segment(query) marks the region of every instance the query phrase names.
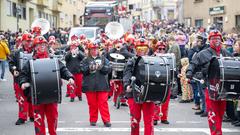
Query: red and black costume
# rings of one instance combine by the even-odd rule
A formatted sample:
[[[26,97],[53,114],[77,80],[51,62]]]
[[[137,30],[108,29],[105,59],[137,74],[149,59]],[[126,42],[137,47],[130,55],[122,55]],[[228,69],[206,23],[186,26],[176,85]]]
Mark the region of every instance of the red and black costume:
[[[48,130],[50,135],[54,135],[58,134],[56,132],[58,120],[58,107],[57,103],[48,103],[50,104],[45,104],[33,105],[34,114],[34,118],[35,134],[38,135],[46,135],[45,127],[45,123],[44,121],[46,115],[48,126]],[[44,38],[43,36],[38,36],[34,39],[33,44],[34,48],[35,48],[33,56],[34,59],[41,59],[48,58],[47,42]],[[31,82],[30,63],[28,62],[23,68],[22,72],[21,72],[19,77],[21,88],[26,87],[25,84]],[[67,80],[74,79],[72,75],[66,67],[61,61],[57,61],[59,62],[60,75],[63,79]],[[31,98],[31,93],[30,88],[25,88],[24,92],[28,98]]]
[[[12,74],[14,78],[14,88],[16,96],[18,103],[19,110],[18,113],[18,119],[15,124],[18,125],[24,124],[28,117],[30,118],[30,121],[33,121],[33,117],[32,104],[27,101],[28,100],[27,98],[24,94],[24,92],[19,85],[19,81],[20,81],[19,77],[19,73],[21,73],[21,70],[19,65],[20,59],[20,52],[30,54],[28,53],[32,53],[32,44],[33,38],[31,34],[30,33],[27,33],[23,34],[21,39],[22,41],[22,48],[19,49],[13,53],[10,57],[11,57],[9,61],[9,69]]]
[[[131,83],[131,78],[133,75],[134,68],[137,57],[134,57],[128,61],[125,68],[123,78],[124,87],[126,91],[126,97],[128,98],[128,102],[130,110],[131,120],[131,135],[138,135],[140,134],[140,130],[139,132],[140,126],[139,126],[141,119],[141,112],[143,112],[144,128],[144,135],[153,135],[154,133],[153,119],[154,113],[154,108],[155,106],[153,102],[136,103],[133,98],[133,92],[127,92],[127,87],[129,87]],[[136,44],[136,50],[139,48],[143,47],[143,48],[148,50],[148,42],[144,39],[140,39]],[[146,51],[145,56],[147,53]],[[137,55],[139,55],[138,52]]]
[[[101,116],[105,126],[110,127],[111,126],[110,121],[110,116],[108,104],[108,100],[109,86],[106,76],[110,72],[110,68],[109,61],[103,56],[99,56],[99,53],[95,58],[90,55],[91,48],[92,49],[97,49],[94,51],[98,51],[98,45],[96,44],[89,43],[88,47],[89,51],[89,56],[83,59],[80,66],[81,67],[81,71],[83,74],[83,83],[82,90],[86,95],[88,103],[89,109],[90,119],[89,119],[91,126],[95,126],[98,119],[98,111],[100,111]],[[96,66],[97,63],[101,65],[98,69],[94,69],[91,67]]]
[[[211,134],[212,135],[222,135],[222,121],[223,117],[226,107],[226,101],[224,100],[214,100],[210,99],[208,90],[209,88],[209,81],[207,78],[210,62],[211,61],[213,57],[219,57],[220,55],[224,56],[228,56],[232,55],[230,54],[225,50],[221,48],[221,43],[222,35],[217,31],[211,31],[209,35],[210,46],[211,47],[206,49],[199,52],[192,60],[187,71],[186,75],[188,78],[192,78],[193,74],[195,73],[197,68],[201,68],[203,75],[208,86],[205,90],[206,102],[206,107],[208,114],[208,123],[210,128]],[[220,38],[218,39],[215,38]]]

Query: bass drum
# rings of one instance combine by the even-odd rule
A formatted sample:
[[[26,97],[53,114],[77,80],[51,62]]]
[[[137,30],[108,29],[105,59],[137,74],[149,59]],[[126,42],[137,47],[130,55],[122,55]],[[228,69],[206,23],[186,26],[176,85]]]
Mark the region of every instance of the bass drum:
[[[21,71],[26,63],[30,60],[32,59],[32,55],[34,54],[30,53],[26,53],[20,52],[19,54],[19,58],[18,69]]]
[[[228,57],[218,58],[214,57],[211,61],[211,63],[209,67],[209,70],[208,77],[210,85],[209,86],[209,94],[211,99],[216,100],[223,100],[227,99],[228,100],[236,99],[240,99],[240,58],[232,57]]]
[[[171,85],[173,88],[173,86],[176,82],[176,77],[175,79],[176,75],[176,58],[174,54],[172,53],[169,53],[165,54],[160,54],[157,56],[162,57],[163,57],[167,59],[169,64],[171,79]]]
[[[139,57],[136,61],[134,69],[133,74],[136,78],[135,82],[133,85],[133,94],[135,102],[140,103],[151,101],[153,102],[164,103],[169,92],[170,78],[170,72],[169,65],[167,59],[163,57],[159,57],[143,56],[144,57]]]
[[[33,85],[31,85],[31,91],[32,103],[36,105],[39,104],[58,103],[62,102],[61,101],[61,85],[60,72],[58,60],[54,58],[45,58],[47,59],[42,59],[30,60],[31,80],[31,81]]]

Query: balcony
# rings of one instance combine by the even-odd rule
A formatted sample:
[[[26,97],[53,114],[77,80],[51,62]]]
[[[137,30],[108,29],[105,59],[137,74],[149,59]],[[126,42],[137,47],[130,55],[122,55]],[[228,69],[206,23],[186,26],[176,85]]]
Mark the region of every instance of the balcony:
[[[36,6],[37,5],[39,7],[44,8],[48,7],[48,3],[47,2],[49,1],[43,0],[37,0]]]
[[[23,3],[29,2],[33,0],[18,0],[18,2]]]
[[[153,9],[158,9],[164,4],[164,0],[152,0],[151,2]]]
[[[51,0],[53,1],[52,6],[52,11],[56,13],[62,12],[60,10],[61,4],[62,6],[62,1],[60,0]]]

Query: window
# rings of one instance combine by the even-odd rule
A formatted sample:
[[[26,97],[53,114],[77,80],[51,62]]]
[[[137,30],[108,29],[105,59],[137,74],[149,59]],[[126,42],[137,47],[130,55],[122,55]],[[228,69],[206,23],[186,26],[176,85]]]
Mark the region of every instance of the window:
[[[203,0],[194,0],[194,4],[195,3],[203,2]]]
[[[27,20],[26,19],[26,8],[24,7],[22,7],[22,15],[23,19]]]
[[[16,7],[16,3],[13,2],[12,5],[12,12],[14,17],[16,17],[17,8]]]
[[[237,28],[240,28],[240,15],[236,15],[236,24],[235,24]]]
[[[203,19],[198,19],[196,20],[195,21],[195,26],[198,27],[202,27],[203,25]]]
[[[11,16],[12,11],[10,10],[12,9],[11,6],[11,2],[9,1],[7,1],[7,9],[6,14],[9,16]]]
[[[38,11],[38,17],[41,18],[42,18],[42,16],[41,11]]]

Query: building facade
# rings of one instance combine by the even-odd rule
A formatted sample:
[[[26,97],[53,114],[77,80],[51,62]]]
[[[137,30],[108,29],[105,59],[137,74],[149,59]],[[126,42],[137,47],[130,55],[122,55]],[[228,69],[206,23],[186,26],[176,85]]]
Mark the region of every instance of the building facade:
[[[51,28],[64,27],[70,27],[75,26],[80,24],[80,17],[83,13],[84,9],[84,4],[89,0],[0,0],[0,30],[7,31],[5,30],[17,31],[18,27],[19,28],[23,30],[26,30],[30,28],[33,21],[38,18],[43,18],[47,19],[50,23]]]
[[[202,26],[207,28],[209,25],[214,24],[220,29],[226,32],[230,32],[234,31],[240,27],[240,11],[239,7],[240,1],[238,0],[184,0],[184,21],[186,25],[191,26],[195,26],[199,27]]]
[[[164,20],[162,19],[169,20],[173,20],[178,19],[178,14],[177,5],[179,0],[129,0],[128,3],[129,7],[132,7],[131,11],[133,18],[137,18],[141,20],[148,21],[159,19]]]

